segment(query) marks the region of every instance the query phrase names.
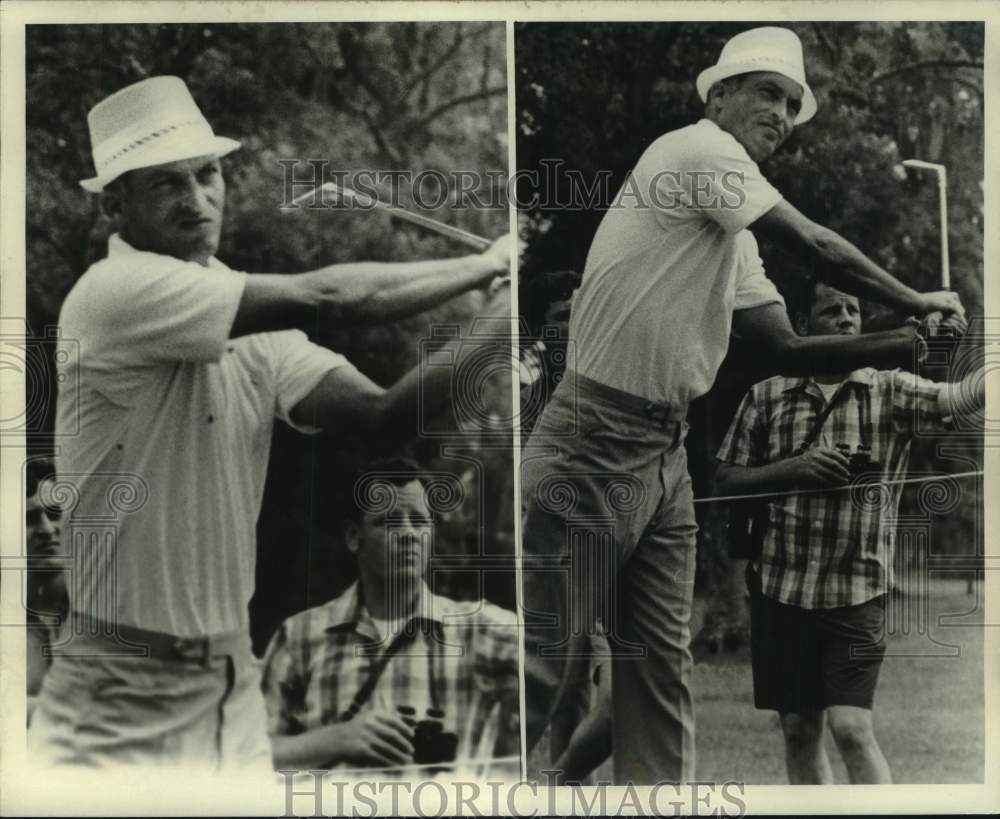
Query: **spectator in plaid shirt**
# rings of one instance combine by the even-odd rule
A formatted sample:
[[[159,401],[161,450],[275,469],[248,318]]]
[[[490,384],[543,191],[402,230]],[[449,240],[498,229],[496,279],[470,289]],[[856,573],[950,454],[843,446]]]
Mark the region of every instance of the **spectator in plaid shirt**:
[[[778,711],[785,741],[786,765],[791,784],[830,784],[833,779],[823,740],[827,719],[852,783],[889,783],[890,770],[873,733],[872,706],[884,645],[881,639],[885,593],[892,587],[893,537],[901,486],[882,485],[876,504],[860,500],[854,492],[790,494],[770,503],[760,558],[749,563],[747,575],[751,596],[752,661],[756,708]],[[958,384],[939,384],[900,370],[882,371],[866,368],[837,376],[775,377],[755,385],[745,397],[718,454],[717,486],[722,494],[734,494],[837,487],[850,483],[847,457],[835,445],[867,445],[884,481],[905,477],[916,419],[944,425],[954,414],[982,407],[986,399],[981,373],[974,373]],[[818,282],[809,288],[810,300],[794,318],[800,335],[859,335],[862,321],[857,298]],[[800,453],[798,448],[829,401],[837,401],[812,447]],[[864,647],[852,657],[852,646]]]
[[[357,560],[360,579],[328,604],[301,612],[285,621],[272,639],[264,660],[263,683],[275,768],[373,767],[406,765],[414,762],[414,722],[430,717],[442,721],[442,732],[457,735],[457,759],[473,757],[482,736],[495,730],[496,743],[480,752],[497,756],[517,753],[519,747],[517,634],[515,614],[484,601],[459,602],[431,593],[425,578],[431,553],[432,521],[426,498],[428,475],[413,461],[399,459],[372,465],[352,484],[351,516],[345,528],[346,544]],[[382,660],[389,658],[368,697],[361,692]]]

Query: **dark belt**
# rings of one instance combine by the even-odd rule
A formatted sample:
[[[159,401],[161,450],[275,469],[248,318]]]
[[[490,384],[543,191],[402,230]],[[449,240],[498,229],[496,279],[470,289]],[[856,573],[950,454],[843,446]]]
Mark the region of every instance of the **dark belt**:
[[[687,415],[687,406],[669,405],[655,402],[601,383],[580,374],[573,370],[566,370],[560,385],[563,389],[574,390],[578,389],[627,411],[649,418],[661,424],[684,421]]]
[[[129,625],[104,621],[78,612],[73,612],[70,619],[75,634],[85,638],[96,638],[116,648],[121,656],[131,656],[183,662],[198,662],[207,666],[212,658],[231,656],[240,656],[251,652],[249,635],[245,632],[234,632],[198,637],[183,637],[152,631]]]

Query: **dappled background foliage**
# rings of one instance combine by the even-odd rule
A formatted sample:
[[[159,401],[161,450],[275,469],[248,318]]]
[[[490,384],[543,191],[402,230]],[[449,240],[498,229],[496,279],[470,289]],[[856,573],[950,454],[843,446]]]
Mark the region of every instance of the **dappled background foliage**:
[[[254,272],[291,273],[344,261],[425,259],[465,253],[451,242],[369,212],[278,212],[284,193],[282,160],[302,159],[296,174],[309,179],[309,160],[328,161],[330,171],[493,171],[472,192],[494,207],[470,207],[448,191],[434,217],[492,239],[508,230],[503,184],[507,163],[505,25],[470,21],[466,23],[248,24],[28,26],[26,47],[27,199],[27,318],[35,335],[56,323],[62,300],[89,264],[105,254],[108,225],[77,181],[92,174],[86,115],[91,106],[128,83],[163,73],[182,76],[217,133],[241,140],[244,148],[223,160],[228,184],[227,215],[219,257],[233,268]],[[251,609],[258,648],[284,615],[324,601],[354,578],[354,569],[344,553],[340,537],[342,484],[370,454],[371,444],[345,429],[306,438],[278,425],[259,531],[258,592]],[[474,575],[451,571],[439,579],[438,590],[464,597],[484,592],[503,605],[513,608],[512,503],[477,506],[477,497],[512,497],[509,437],[498,444],[495,427],[485,436],[473,431],[454,440],[450,458],[441,457],[446,438],[418,441],[414,451],[429,467],[461,476],[470,499],[438,527],[438,544],[454,568],[488,553],[498,568],[479,589]],[[417,348],[432,324],[463,324],[483,302],[475,293],[412,320],[372,329],[313,328],[312,338],[344,354],[374,381],[387,386],[415,364]],[[31,448],[44,449],[53,424],[54,401],[36,424]],[[410,206],[413,196],[405,185],[382,193]]]
[[[918,290],[940,289],[937,187],[933,176],[910,171],[906,179],[894,168],[905,157],[947,165],[952,284],[972,316],[983,316],[983,25],[976,23],[915,22],[789,23],[803,41],[808,78],[820,104],[817,116],[794,134],[762,170],[789,201],[813,219],[840,232],[881,265]],[[521,276],[522,289],[541,270],[583,269],[591,240],[605,209],[646,146],[662,133],[696,122],[704,113],[693,82],[701,70],[715,63],[725,41],[756,23],[643,23],[521,24],[515,31],[517,162],[522,178],[516,193],[528,252]],[[715,453],[742,395],[752,383],[773,374],[764,361],[736,343],[711,392],[692,407],[688,453],[697,496],[709,495]],[[702,642],[714,647],[730,637],[738,641],[742,623],[740,585],[738,565],[724,557],[723,521],[717,506],[700,505],[699,589],[723,605],[730,624],[717,628],[709,617]],[[916,490],[905,492],[900,513],[934,521],[930,553],[982,554],[982,481],[964,480],[957,506],[948,501],[946,515],[919,506]],[[913,445],[912,471],[963,471],[982,467],[981,448],[976,441],[921,438]],[[788,301],[796,298],[795,285],[805,273],[819,273],[771,242],[760,241],[765,267]],[[866,329],[884,329],[902,318],[877,305],[866,304]],[[571,207],[565,182],[574,172],[584,184],[588,207]],[[961,354],[966,365],[978,355],[971,340]],[[558,193],[544,181],[554,179],[557,165],[564,186]],[[941,380],[949,375],[945,366],[924,373]]]

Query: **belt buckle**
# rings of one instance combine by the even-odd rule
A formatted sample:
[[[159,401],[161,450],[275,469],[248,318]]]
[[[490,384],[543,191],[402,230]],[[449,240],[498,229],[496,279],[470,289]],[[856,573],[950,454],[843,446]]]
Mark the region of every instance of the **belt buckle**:
[[[207,667],[212,656],[211,642],[209,638],[183,638],[177,640],[173,646],[174,650],[182,659],[196,661]]]
[[[647,403],[645,408],[647,416],[658,424],[665,425],[669,417],[669,413],[666,407],[661,406],[651,402]]]

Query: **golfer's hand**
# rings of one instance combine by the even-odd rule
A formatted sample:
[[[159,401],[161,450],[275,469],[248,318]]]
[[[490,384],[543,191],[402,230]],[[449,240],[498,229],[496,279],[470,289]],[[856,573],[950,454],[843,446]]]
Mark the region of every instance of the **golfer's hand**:
[[[388,711],[375,710],[360,714],[350,721],[338,723],[330,726],[336,736],[331,737],[337,758],[382,766],[401,765],[411,762],[414,750],[412,743],[413,731],[398,714]]]
[[[946,318],[950,318],[951,314],[956,314],[965,320],[965,311],[957,294],[951,291],[936,291],[922,294],[921,293],[922,308],[919,312],[923,315],[939,312]]]
[[[480,258],[485,264],[487,269],[497,276],[503,276],[510,275],[510,258],[516,250],[516,238],[510,234],[505,234],[492,242],[490,246],[480,254]]]
[[[847,485],[850,477],[848,457],[839,451],[824,447],[815,447],[791,459],[794,479],[797,485],[802,488],[824,488]]]

